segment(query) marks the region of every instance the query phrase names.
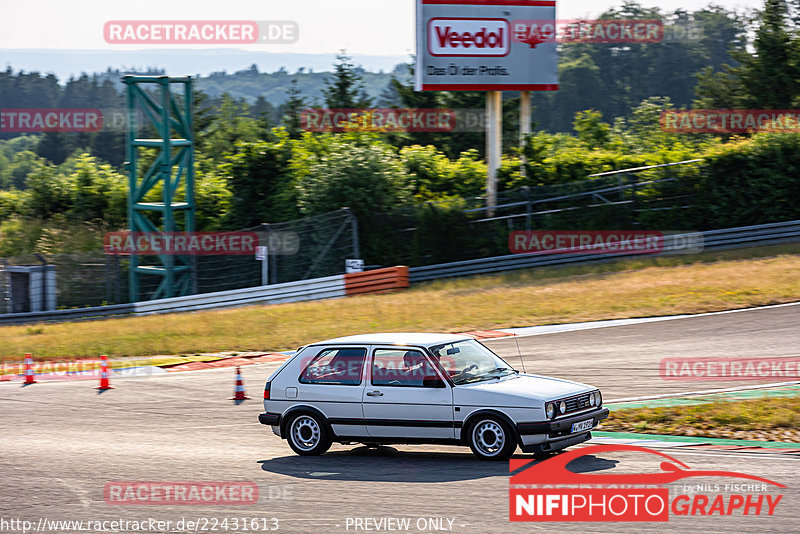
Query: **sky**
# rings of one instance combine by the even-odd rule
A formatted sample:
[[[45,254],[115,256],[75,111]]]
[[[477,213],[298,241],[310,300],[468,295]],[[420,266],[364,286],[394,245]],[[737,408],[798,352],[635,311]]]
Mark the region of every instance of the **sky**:
[[[248,51],[262,50],[277,53],[331,53],[344,49],[353,54],[407,56],[414,52],[414,22],[415,0],[220,0],[0,0],[0,49],[131,50],[166,47],[162,45],[107,44],[103,37],[103,24],[110,20],[290,20],[298,22],[300,33],[299,40],[292,44],[245,45]],[[621,5],[621,0],[566,0],[557,2],[557,18],[595,17],[608,8]],[[659,6],[664,12],[680,8],[691,11],[708,5],[710,0],[640,0],[643,6]],[[715,0],[716,4],[731,9],[758,8],[764,0]],[[211,45],[182,45],[181,48],[203,48]]]

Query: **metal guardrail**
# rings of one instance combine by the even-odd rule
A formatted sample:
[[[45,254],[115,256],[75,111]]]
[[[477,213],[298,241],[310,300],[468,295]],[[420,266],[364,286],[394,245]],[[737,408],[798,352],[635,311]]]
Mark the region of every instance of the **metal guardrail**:
[[[345,297],[345,286],[342,274],[328,277],[279,284],[212,293],[201,294],[135,303],[133,313],[137,315],[142,315],[210,309],[220,309],[260,303],[274,304]]]
[[[129,304],[44,312],[5,314],[0,315],[0,324],[22,324],[69,321],[88,319],[99,319],[122,315],[144,315],[212,309],[221,309],[259,303],[272,304],[345,297],[345,284],[342,274],[329,277],[235,290],[140,302]]]
[[[341,275],[226,291],[200,294],[119,305],[54,311],[50,312],[20,313],[0,315],[0,324],[18,324],[104,318],[119,315],[144,315],[226,308],[256,304],[274,304],[345,297],[346,295],[387,291],[408,287],[408,267],[401,266],[369,271],[362,273]]]
[[[7,325],[67,321],[91,318],[106,318],[119,315],[127,315],[134,312],[134,304],[121,304],[119,305],[113,305],[72,309],[38,312],[0,314],[0,324]]]
[[[586,254],[517,254],[409,268],[409,281],[413,283],[443,278],[467,276],[542,266],[589,263],[607,261],[625,257],[642,256],[641,252],[622,252],[618,253]],[[666,235],[662,254],[674,254],[691,251],[681,249],[687,241],[696,243],[697,237],[702,236],[703,249],[717,250],[796,242],[800,242],[800,220],[784,222],[692,233]]]

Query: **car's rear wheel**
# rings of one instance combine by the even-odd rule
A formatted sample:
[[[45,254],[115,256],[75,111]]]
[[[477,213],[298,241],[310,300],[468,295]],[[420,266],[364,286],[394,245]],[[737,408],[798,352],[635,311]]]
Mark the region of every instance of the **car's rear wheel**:
[[[503,460],[511,456],[516,449],[517,444],[511,431],[507,424],[499,418],[491,416],[482,416],[471,426],[467,437],[469,446],[474,454],[482,460]]]
[[[330,447],[332,442],[325,425],[318,415],[307,413],[302,413],[293,417],[287,425],[287,439],[292,450],[298,454],[310,456],[324,454]]]

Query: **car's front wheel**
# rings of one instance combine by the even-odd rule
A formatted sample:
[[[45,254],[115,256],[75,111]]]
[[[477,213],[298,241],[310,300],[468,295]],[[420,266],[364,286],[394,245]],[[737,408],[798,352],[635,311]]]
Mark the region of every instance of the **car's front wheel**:
[[[324,424],[317,415],[306,413],[302,413],[293,417],[287,425],[288,432],[287,439],[292,450],[298,454],[307,456],[320,455],[326,452],[330,447],[332,442],[330,437]]]
[[[517,444],[507,424],[499,418],[491,416],[485,416],[479,418],[470,428],[468,435],[468,443],[473,453],[482,460],[503,460],[511,456],[516,449]]]

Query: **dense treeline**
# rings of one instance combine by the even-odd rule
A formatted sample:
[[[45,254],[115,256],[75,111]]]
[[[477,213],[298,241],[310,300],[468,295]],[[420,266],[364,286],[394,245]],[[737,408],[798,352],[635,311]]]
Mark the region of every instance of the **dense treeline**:
[[[800,38],[794,22],[796,5],[780,0],[769,0],[754,22],[754,41],[746,42],[749,18],[718,8],[666,14],[628,2],[606,16],[663,20],[672,41],[621,46],[573,44],[561,45],[560,92],[535,95],[537,132],[518,147],[515,120],[507,120],[499,190],[557,188],[600,172],[701,158],[705,163],[674,170],[669,192],[658,185],[641,190],[637,201],[650,206],[673,194],[686,205],[641,212],[601,210],[533,221],[538,225],[608,227],[629,224],[672,229],[701,229],[800,218],[799,195],[800,135],[766,133],[734,138],[704,134],[672,134],[662,131],[658,120],[662,110],[678,107],[792,107],[800,101]],[[397,67],[378,96],[363,71],[341,55],[333,73],[325,75],[322,87],[312,93],[305,90],[302,77],[318,73],[280,74],[285,99],[275,105],[262,96],[231,89],[245,78],[256,88],[267,75],[254,69],[229,76],[229,93],[205,93],[202,79],[195,97],[197,230],[238,229],[266,222],[280,222],[349,206],[360,219],[364,253],[367,263],[390,263],[396,253],[398,261],[423,263],[498,252],[507,225],[477,236],[473,216],[463,213],[467,198],[483,194],[486,173],[482,133],[383,133],[358,130],[337,134],[314,134],[301,131],[298,114],[308,106],[343,107],[373,106],[483,108],[483,94],[467,92],[417,93],[410,84],[408,67]],[[85,134],[0,135],[0,257],[31,251],[53,252],[97,249],[102,231],[125,227],[124,140],[120,131]],[[99,101],[122,107],[122,94],[114,72],[78,77],[61,86],[54,77],[8,71],[0,74],[3,107],[99,107]],[[503,103],[512,117],[517,102],[512,92]],[[526,156],[525,178],[520,174],[520,153]],[[416,228],[413,239],[396,231]]]

